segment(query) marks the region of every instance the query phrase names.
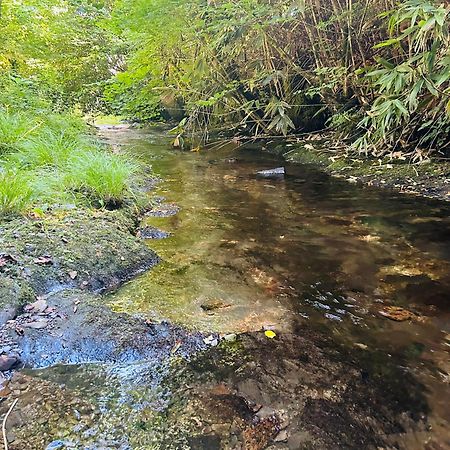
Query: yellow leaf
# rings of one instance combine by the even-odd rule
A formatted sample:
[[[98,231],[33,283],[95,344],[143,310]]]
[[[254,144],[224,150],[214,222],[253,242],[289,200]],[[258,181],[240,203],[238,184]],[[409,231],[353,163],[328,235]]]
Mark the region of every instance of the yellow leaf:
[[[274,339],[272,338],[276,337],[276,333],[271,330],[266,330],[265,332],[265,336],[270,339]]]

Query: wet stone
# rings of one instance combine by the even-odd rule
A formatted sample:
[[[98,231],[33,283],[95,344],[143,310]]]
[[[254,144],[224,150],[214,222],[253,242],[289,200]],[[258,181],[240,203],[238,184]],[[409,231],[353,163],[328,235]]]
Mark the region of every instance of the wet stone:
[[[174,204],[170,203],[165,203],[157,205],[157,206],[146,213],[146,216],[153,217],[168,217],[176,215],[180,210],[180,209],[181,208]]]
[[[151,226],[147,226],[138,230],[138,236],[144,239],[164,239],[170,237],[171,235],[170,233]]]
[[[0,357],[0,371],[7,371],[11,369],[18,361],[18,358],[14,356],[2,355]]]
[[[56,440],[47,445],[46,449],[44,450],[58,450],[66,448],[64,441],[58,440]]]
[[[265,170],[259,171],[258,170],[257,175],[260,177],[269,178],[276,177],[274,178],[283,177],[285,174],[285,168],[283,167],[279,167],[277,168]]]

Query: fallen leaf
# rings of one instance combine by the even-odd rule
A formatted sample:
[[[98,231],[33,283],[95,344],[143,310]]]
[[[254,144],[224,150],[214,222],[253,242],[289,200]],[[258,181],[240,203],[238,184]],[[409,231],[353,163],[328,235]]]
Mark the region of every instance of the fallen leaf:
[[[276,337],[276,333],[271,330],[266,330],[265,332],[265,336],[270,339],[272,339]]]
[[[74,270],[69,272],[69,277],[73,280],[77,277],[78,273],[78,272]]]
[[[414,313],[403,308],[396,306],[387,306],[378,312],[379,314],[385,317],[395,321],[404,321],[418,318]]]
[[[0,267],[2,267],[9,263],[11,263],[13,264],[18,262],[16,258],[13,256],[9,254],[0,254]]]
[[[181,345],[181,341],[177,341],[173,348],[172,347],[171,354],[175,354],[180,347]]]
[[[52,265],[53,263],[51,256],[45,255],[34,259],[34,263],[41,265]]]

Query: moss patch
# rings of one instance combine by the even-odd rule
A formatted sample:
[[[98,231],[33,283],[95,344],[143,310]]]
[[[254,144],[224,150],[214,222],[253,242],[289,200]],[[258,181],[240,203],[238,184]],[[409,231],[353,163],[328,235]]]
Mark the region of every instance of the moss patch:
[[[433,160],[425,161],[420,164],[412,164],[407,161],[397,160],[392,160],[388,158],[380,159],[357,157],[347,155],[342,151],[329,150],[329,141],[310,141],[306,140],[292,146],[277,146],[277,153],[282,155],[288,161],[305,164],[312,164],[319,167],[330,175],[345,178],[352,182],[358,182],[371,186],[390,188],[400,192],[434,198],[450,202],[450,162]]]
[[[45,217],[41,219],[19,218],[0,224],[0,247],[5,260],[0,269],[0,301],[4,310],[7,305],[18,306],[35,295],[43,295],[55,290],[66,288],[77,288],[92,291],[99,291],[113,287],[157,263],[159,257],[134,235],[136,224],[136,215],[130,211],[84,210],[74,210]]]

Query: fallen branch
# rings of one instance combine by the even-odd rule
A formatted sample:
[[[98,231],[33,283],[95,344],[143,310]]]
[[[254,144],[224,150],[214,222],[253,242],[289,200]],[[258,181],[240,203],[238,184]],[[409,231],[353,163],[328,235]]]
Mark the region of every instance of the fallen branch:
[[[3,420],[2,427],[3,438],[4,444],[4,450],[8,450],[8,442],[6,434],[6,426],[7,420],[8,418],[15,406],[18,401],[18,399],[14,400],[14,401],[9,409],[6,414]]]

